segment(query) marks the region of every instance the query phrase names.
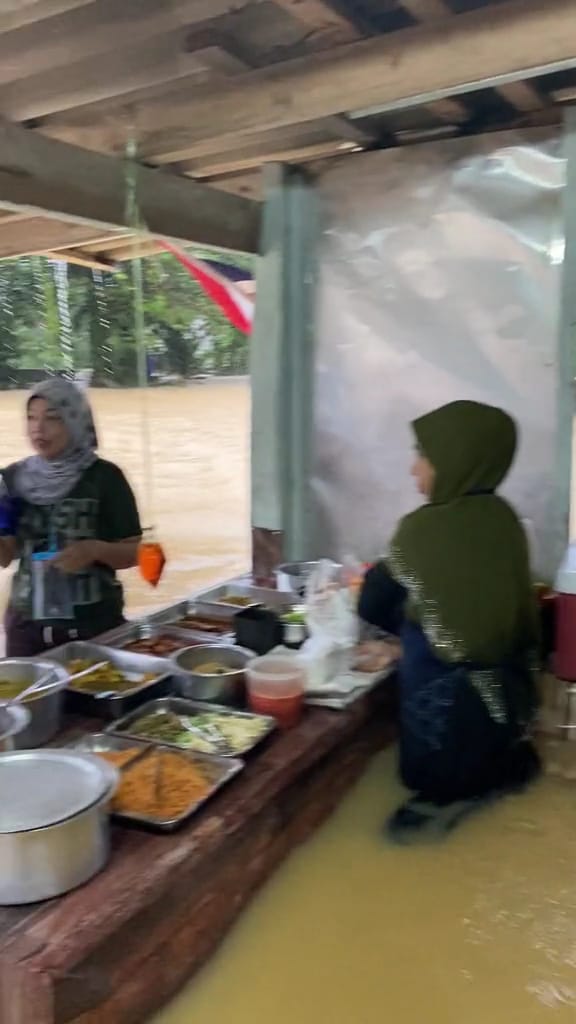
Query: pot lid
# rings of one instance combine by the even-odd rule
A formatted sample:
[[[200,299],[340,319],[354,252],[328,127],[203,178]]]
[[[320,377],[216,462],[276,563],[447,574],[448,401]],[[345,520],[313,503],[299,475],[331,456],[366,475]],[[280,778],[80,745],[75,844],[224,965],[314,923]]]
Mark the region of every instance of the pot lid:
[[[28,831],[57,824],[85,810],[113,791],[118,778],[118,771],[99,758],[69,750],[29,750],[0,754],[0,834]]]

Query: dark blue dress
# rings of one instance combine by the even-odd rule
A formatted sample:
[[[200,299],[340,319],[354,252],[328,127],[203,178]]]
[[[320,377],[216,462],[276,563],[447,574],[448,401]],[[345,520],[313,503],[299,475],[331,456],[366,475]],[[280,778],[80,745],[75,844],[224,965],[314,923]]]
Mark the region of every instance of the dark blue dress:
[[[449,663],[438,658],[419,624],[404,616],[406,592],[392,577],[383,562],[368,571],[360,596],[359,613],[362,619],[386,632],[398,635],[402,643],[402,655],[399,667],[400,706],[400,774],[405,785],[423,800],[441,805],[484,796],[493,792],[520,788],[537,772],[538,758],[526,734],[535,710],[529,666],[529,652],[515,652],[509,664],[485,666],[468,663]]]

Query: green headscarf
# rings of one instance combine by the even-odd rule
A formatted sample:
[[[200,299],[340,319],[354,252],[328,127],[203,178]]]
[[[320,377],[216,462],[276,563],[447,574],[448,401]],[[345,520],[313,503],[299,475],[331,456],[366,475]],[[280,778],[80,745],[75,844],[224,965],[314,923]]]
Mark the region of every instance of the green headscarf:
[[[430,503],[402,519],[391,546],[389,566],[394,576],[406,587],[409,596],[408,615],[420,623],[436,654],[447,662],[468,661],[490,666],[525,658],[537,643],[536,611],[530,577],[528,549],[524,531],[513,509],[493,492],[510,470],[516,448],[516,430],[513,420],[502,410],[470,401],[457,401],[438,409],[412,423],[418,446],[437,472]]]

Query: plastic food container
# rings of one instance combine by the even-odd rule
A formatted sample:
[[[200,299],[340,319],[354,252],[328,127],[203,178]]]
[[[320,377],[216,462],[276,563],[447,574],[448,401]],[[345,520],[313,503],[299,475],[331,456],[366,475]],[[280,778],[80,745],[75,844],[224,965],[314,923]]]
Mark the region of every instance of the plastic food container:
[[[304,671],[297,658],[279,654],[265,656],[254,660],[247,667],[246,672],[249,700],[252,710],[259,714],[273,716],[281,728],[289,728],[297,724],[302,712],[304,692]]]

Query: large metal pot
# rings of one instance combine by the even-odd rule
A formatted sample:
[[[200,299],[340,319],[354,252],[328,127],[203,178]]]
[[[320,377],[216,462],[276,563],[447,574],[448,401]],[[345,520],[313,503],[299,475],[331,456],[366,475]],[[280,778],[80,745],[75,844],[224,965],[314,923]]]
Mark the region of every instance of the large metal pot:
[[[243,702],[245,694],[245,667],[256,656],[253,652],[239,646],[211,644],[188,647],[176,653],[171,657],[176,670],[175,676],[177,691],[183,697],[194,700],[230,705],[237,705]],[[221,673],[207,674],[195,672],[196,667],[209,662],[215,662],[226,667],[228,671]]]
[[[109,822],[107,807],[118,781],[118,770],[99,758],[69,750],[34,750],[0,754],[0,906],[32,903],[56,897],[86,882],[105,865],[109,854]]]
[[[47,684],[24,700],[23,704],[30,713],[30,721],[28,726],[15,736],[14,743],[16,749],[25,749],[38,747],[50,742],[61,728],[64,696],[64,691],[69,675],[64,667],[52,661],[15,658],[0,660],[0,684],[4,681],[20,683],[22,689],[43,676],[47,676]]]
[[[28,725],[30,721],[30,712],[24,707],[17,705],[6,707],[0,707],[0,753],[10,751],[14,749],[14,739],[17,734],[22,732]]]

